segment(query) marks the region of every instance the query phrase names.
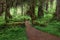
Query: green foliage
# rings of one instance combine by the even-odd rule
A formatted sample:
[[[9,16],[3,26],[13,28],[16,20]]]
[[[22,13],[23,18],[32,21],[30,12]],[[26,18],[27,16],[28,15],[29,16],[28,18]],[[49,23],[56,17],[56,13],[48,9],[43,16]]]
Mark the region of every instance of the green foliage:
[[[29,7],[26,2],[25,4],[24,2],[23,7],[21,7],[22,5],[21,6],[17,6],[17,8],[12,7],[10,10],[10,12],[13,18],[12,19],[8,19],[8,20],[12,20],[12,22],[15,21],[24,21],[26,19],[27,21],[27,19],[31,20],[31,18],[27,15],[26,14],[26,13],[29,8]],[[23,9],[23,10],[22,11],[22,9]]]
[[[41,24],[45,24],[47,22],[51,22],[49,21],[53,19],[54,12],[55,14],[56,6],[56,0],[54,0],[53,5],[52,3],[52,7],[49,1],[48,9],[47,12],[45,7],[43,8],[44,12],[44,16],[41,17],[43,18],[37,18],[35,21]],[[37,13],[38,15],[38,11],[37,7],[38,9],[37,5],[36,7],[35,10],[36,8],[36,13],[35,13],[38,17]]]
[[[36,6],[35,9],[35,14],[37,18],[38,16],[38,6]]]
[[[22,22],[29,19],[30,20],[32,19],[30,17],[26,15],[27,16],[21,16],[15,17],[12,19],[11,20],[12,22],[17,21],[18,22]]]
[[[51,34],[56,35],[60,37],[60,29],[59,25],[60,27],[60,22],[56,21],[52,21],[52,22],[49,20],[53,19],[53,15],[56,9],[56,0],[54,0],[52,7],[49,1],[48,10],[47,12],[45,7],[43,8],[44,12],[44,16],[41,17],[43,18],[38,18],[35,20],[33,21],[40,23],[38,24],[43,24],[44,25],[48,23],[49,24],[45,27],[43,27],[36,25],[38,26],[33,26],[39,30],[41,30],[45,32],[47,32]],[[25,32],[26,32],[25,29],[26,28],[23,28],[16,26],[15,27],[11,26],[11,27],[4,29],[0,30],[0,40],[27,40]],[[22,7],[21,6],[17,6],[17,8],[12,7],[10,10],[11,16],[12,14],[12,19],[8,19],[10,23],[11,22],[14,22],[19,21],[17,22],[22,22],[29,19],[30,21],[31,19],[31,17],[27,15],[26,14],[26,13],[29,9],[29,5],[25,3],[23,4],[23,13],[22,10],[21,11]],[[1,16],[0,17],[0,25],[4,24],[5,22],[5,13]],[[35,14],[37,18],[38,16],[38,6],[37,5],[40,5],[39,2],[36,4],[35,9]],[[37,0],[37,1],[38,1],[39,0]]]
[[[25,28],[23,28],[19,26],[11,26],[8,28],[0,30],[0,40],[27,40],[26,31],[25,33]]]
[[[44,32],[49,32],[47,33],[52,34],[60,37],[60,22],[54,21],[50,23],[45,27],[38,26],[34,26],[36,29],[41,30]]]
[[[43,10],[44,10],[44,16],[42,16],[42,18],[39,18],[34,21],[37,22],[41,25],[41,24],[45,25],[46,24],[46,27],[42,27],[38,25],[37,26],[34,26],[36,29],[43,31],[43,32],[48,32],[49,34],[52,34],[60,37],[60,21],[57,21],[56,20],[55,21],[53,20],[53,21],[50,21],[51,19],[53,19],[53,16],[56,9],[56,0],[54,0],[53,5],[51,6],[50,2],[49,3],[48,11],[45,10],[45,6]],[[48,25],[47,25],[48,22]],[[37,9],[37,8],[36,9]],[[37,11],[36,11],[37,12]],[[38,13],[37,14],[38,14]]]
[[[5,15],[4,14],[6,13],[3,13],[1,17],[0,15],[0,25],[4,24],[5,22]]]

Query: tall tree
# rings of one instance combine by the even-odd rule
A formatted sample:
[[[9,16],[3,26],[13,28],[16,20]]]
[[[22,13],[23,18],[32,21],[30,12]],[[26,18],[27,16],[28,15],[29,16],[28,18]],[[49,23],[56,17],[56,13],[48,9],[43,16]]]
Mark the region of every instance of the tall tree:
[[[52,6],[54,0],[49,0]]]
[[[0,3],[0,17],[3,13],[3,3]]]
[[[30,16],[32,20],[32,22],[35,18],[35,0],[31,0],[30,3],[30,7],[28,11],[27,12],[28,16],[29,14]]]
[[[44,15],[43,12],[43,3],[44,1],[43,0],[39,0],[39,4],[38,11],[38,17],[40,17]]]
[[[48,9],[48,4],[49,0],[46,0],[46,12]]]
[[[55,16],[57,20],[60,20],[60,0],[57,0],[57,4]]]
[[[10,22],[6,19],[8,18],[12,18],[11,14],[10,13],[10,8],[12,7],[12,3],[11,2],[13,1],[9,0],[6,0],[6,5],[5,16],[5,21],[8,22]]]

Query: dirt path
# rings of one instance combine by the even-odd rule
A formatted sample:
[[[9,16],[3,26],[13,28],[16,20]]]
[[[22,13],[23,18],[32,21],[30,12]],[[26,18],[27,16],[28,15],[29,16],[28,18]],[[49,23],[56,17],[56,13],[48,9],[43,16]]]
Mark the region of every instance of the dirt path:
[[[28,36],[28,40],[60,40],[60,37],[57,37],[44,32],[38,30],[30,26],[30,25],[29,21],[27,21],[25,22],[27,35]]]

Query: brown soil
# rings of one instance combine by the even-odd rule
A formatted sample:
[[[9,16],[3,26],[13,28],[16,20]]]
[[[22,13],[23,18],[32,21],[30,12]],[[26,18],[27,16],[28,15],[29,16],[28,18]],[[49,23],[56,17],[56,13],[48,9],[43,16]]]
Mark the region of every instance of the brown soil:
[[[60,37],[55,36],[44,32],[38,30],[34,28],[30,25],[29,21],[27,21],[25,22],[26,28],[26,29],[28,40],[60,40]]]

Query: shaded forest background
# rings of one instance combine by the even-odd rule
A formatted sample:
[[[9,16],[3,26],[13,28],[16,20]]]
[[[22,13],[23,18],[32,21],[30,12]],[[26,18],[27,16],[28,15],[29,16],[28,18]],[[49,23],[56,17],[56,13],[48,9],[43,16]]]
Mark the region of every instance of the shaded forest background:
[[[37,19],[45,20],[46,19],[46,22],[48,20],[49,21],[53,19],[53,17],[55,15],[55,17],[54,17],[55,19],[59,20],[59,16],[57,16],[59,14],[55,13],[56,12],[56,0],[5,0],[5,1],[4,0],[1,0],[0,4],[1,4],[1,7],[0,7],[1,10],[0,10],[0,15],[3,15],[4,14],[5,17],[5,20],[6,22],[9,22],[10,18],[11,20],[20,21],[20,20],[22,21],[22,20],[27,19],[31,20],[32,21]],[[29,18],[26,18],[27,15]],[[20,16],[22,16],[20,17]],[[51,17],[49,18],[49,17]],[[4,13],[5,13],[5,14]],[[55,14],[56,14],[56,15]],[[24,18],[25,17],[25,18]],[[16,20],[15,19],[16,19]]]
[[[0,29],[1,31],[0,31],[0,35],[1,37],[0,37],[0,40],[4,40],[7,39],[7,40],[16,40],[17,39],[17,40],[27,40],[27,37],[26,36],[25,26],[24,23],[26,20],[29,20],[31,22],[32,26],[34,26],[34,28],[38,29],[39,30],[43,31],[43,32],[46,32],[60,37],[60,0],[0,0]],[[19,34],[18,36],[17,34]],[[21,35],[20,37],[19,35]],[[17,35],[17,37],[16,36]],[[17,38],[15,39],[15,38]],[[21,27],[20,27],[21,26]],[[2,35],[1,35],[2,34]],[[3,39],[4,38],[4,39]]]

